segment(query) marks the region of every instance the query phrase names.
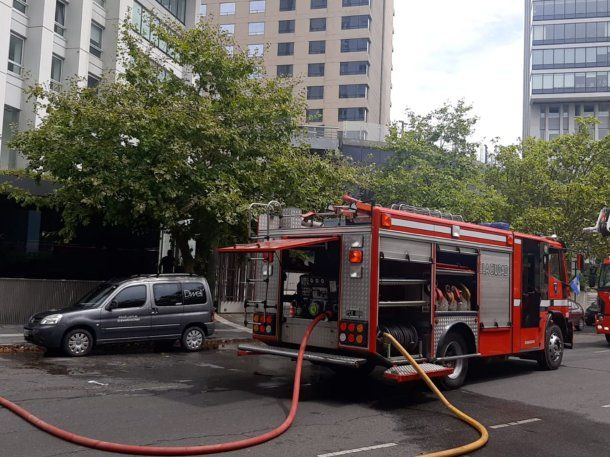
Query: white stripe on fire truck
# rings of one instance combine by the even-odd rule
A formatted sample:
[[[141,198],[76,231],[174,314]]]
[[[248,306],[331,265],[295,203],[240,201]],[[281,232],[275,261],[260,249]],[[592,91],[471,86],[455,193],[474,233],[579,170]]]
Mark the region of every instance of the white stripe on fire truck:
[[[514,299],[514,307],[519,307],[521,304],[521,299]]]
[[[513,426],[526,424],[534,422],[541,421],[541,419],[539,418],[530,418],[532,419],[528,419],[502,424],[495,425],[488,427],[491,429],[498,429]]]
[[[442,226],[411,221],[394,218],[393,217],[392,222],[393,225],[403,227],[412,228],[440,233],[444,233],[448,234],[451,233],[451,228],[449,227]]]
[[[335,452],[332,453],[320,454],[316,457],[331,457],[367,451],[392,447],[397,445],[397,443],[387,443],[383,444],[365,447],[360,448]]]
[[[461,230],[461,236],[465,236],[477,238],[494,241],[506,242],[506,237],[502,235],[498,235],[478,232],[470,230]]]

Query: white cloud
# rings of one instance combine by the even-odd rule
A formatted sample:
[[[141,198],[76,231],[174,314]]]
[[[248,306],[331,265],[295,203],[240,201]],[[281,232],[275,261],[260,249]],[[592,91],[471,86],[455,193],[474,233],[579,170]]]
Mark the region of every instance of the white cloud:
[[[419,113],[425,113],[441,105],[444,101],[462,98],[474,106],[474,111],[480,118],[475,136],[477,140],[499,137],[502,143],[511,143],[521,136],[522,116],[524,1],[520,0],[428,0],[424,1],[404,0],[395,0],[394,39],[392,109],[392,120],[404,119],[404,110],[408,107]]]

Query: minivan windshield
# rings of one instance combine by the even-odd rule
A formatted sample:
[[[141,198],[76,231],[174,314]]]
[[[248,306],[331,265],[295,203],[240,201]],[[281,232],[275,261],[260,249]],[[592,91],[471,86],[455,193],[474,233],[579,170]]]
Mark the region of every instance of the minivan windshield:
[[[96,307],[102,304],[105,300],[118,286],[118,284],[103,283],[98,286],[86,294],[73,305],[78,306],[92,308]]]

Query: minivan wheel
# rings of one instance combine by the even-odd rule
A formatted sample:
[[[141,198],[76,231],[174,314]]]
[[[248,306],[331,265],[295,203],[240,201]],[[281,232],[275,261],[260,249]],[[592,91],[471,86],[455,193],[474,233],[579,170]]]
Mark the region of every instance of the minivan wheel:
[[[65,354],[74,357],[80,357],[88,355],[93,348],[93,338],[90,332],[84,329],[77,328],[69,331],[64,337],[62,347]]]
[[[202,349],[205,336],[204,332],[201,328],[197,327],[188,327],[184,332],[181,340],[182,346],[184,349],[190,352],[199,351]]]

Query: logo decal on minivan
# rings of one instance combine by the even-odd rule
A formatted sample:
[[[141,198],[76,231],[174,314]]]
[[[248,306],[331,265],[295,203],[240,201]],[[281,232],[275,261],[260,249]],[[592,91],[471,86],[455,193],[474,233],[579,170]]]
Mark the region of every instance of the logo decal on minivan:
[[[138,321],[140,320],[140,316],[136,315],[125,315],[123,316],[118,316],[117,321],[118,322],[127,322]]]
[[[193,290],[185,290],[184,292],[185,298],[203,298],[204,296],[203,290],[201,289],[197,289]]]

